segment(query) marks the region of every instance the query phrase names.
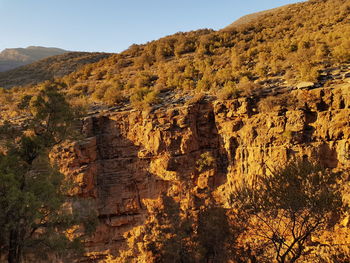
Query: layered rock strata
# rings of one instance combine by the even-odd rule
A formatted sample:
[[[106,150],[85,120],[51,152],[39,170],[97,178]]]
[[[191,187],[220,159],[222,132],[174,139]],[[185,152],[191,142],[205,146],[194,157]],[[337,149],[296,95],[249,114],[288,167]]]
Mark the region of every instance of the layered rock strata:
[[[99,260],[108,253],[116,255],[125,247],[125,233],[135,227],[143,224],[148,213],[147,200],[154,200],[165,192],[169,193],[171,185],[185,178],[190,178],[198,189],[211,189],[224,206],[234,184],[243,178],[254,180],[255,176],[262,175],[296,157],[318,160],[326,166],[339,171],[347,171],[350,166],[350,104],[349,83],[326,88],[318,88],[311,90],[295,90],[283,95],[285,99],[271,98],[242,98],[225,101],[213,101],[207,100],[179,107],[169,107],[150,113],[137,111],[119,112],[108,112],[84,118],[83,129],[86,139],[68,148],[61,150],[60,158],[63,173],[74,177],[79,186],[79,197],[94,199],[99,217],[99,225],[94,235],[87,243],[87,262]],[[198,160],[208,151],[215,161],[215,168],[207,172],[198,173]],[[342,240],[350,240],[346,217],[338,228]],[[344,180],[344,189],[349,188],[349,182]],[[349,197],[344,190],[344,199],[349,201]]]

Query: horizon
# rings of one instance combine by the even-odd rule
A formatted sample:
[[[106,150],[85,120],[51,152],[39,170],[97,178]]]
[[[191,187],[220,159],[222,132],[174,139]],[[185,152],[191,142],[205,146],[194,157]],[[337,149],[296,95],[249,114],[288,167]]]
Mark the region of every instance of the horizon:
[[[217,30],[224,28],[241,17],[249,14],[303,1],[291,0],[265,1],[253,0],[248,2],[223,0],[219,5],[207,0],[188,3],[184,0],[165,4],[158,0],[147,3],[136,0],[126,3],[119,1],[105,0],[103,4],[96,4],[90,0],[77,0],[73,3],[66,0],[55,3],[39,0],[34,3],[29,3],[23,0],[0,0],[0,22],[4,25],[12,25],[0,28],[0,34],[6,36],[6,40],[0,43],[0,51],[9,48],[24,48],[32,46],[50,47],[64,49],[68,51],[80,51],[118,53],[123,51],[133,44],[143,44],[175,33],[191,31],[206,28]]]

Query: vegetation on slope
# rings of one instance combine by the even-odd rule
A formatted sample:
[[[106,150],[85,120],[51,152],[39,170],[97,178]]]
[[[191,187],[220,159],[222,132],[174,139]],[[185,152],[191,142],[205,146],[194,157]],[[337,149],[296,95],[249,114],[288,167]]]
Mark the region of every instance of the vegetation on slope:
[[[2,110],[11,110],[1,115],[3,119],[13,117],[20,112],[31,115],[25,105],[32,100],[31,96],[52,86],[64,91],[72,102],[82,105],[95,103],[114,104],[131,102],[134,107],[142,108],[159,102],[162,94],[168,91],[180,95],[204,92],[225,99],[245,95],[251,95],[258,91],[265,82],[273,80],[295,82],[304,80],[318,82],[321,72],[350,60],[350,6],[347,0],[318,0],[288,6],[262,15],[247,24],[219,31],[203,30],[177,34],[143,45],[134,45],[121,54],[110,55],[98,54],[106,58],[76,70],[76,64],[59,63],[51,69],[47,69],[47,63],[42,63],[43,71],[34,70],[28,73],[30,81],[18,78],[22,71],[0,76],[2,86],[27,85],[9,90],[1,89]],[[342,211],[337,182],[332,179],[336,176],[325,170],[310,170],[305,173],[292,173],[299,178],[284,176],[287,170],[281,169],[277,174],[267,178],[260,188],[239,189],[237,195],[232,198],[232,209],[218,208],[210,193],[200,191],[194,192],[191,186],[185,186],[182,194],[190,196],[189,202],[185,204],[168,196],[159,199],[159,210],[153,211],[139,232],[130,234],[128,242],[129,250],[124,251],[115,262],[137,262],[143,258],[147,262],[159,262],[172,260],[176,262],[225,262],[228,258],[240,262],[291,262],[315,256],[305,245],[314,234],[322,233],[333,216]],[[203,155],[197,163],[199,173],[210,168],[214,161],[210,155]],[[331,255],[338,262],[349,262],[348,252],[337,251]],[[251,233],[263,235],[257,242],[248,239]],[[317,262],[324,262],[330,258],[317,254]],[[1,248],[7,250],[10,242],[2,239]],[[249,197],[260,197],[258,201],[243,197],[249,191]],[[299,228],[296,235],[295,228],[289,229],[292,224]],[[246,209],[236,209],[236,205],[246,206]],[[242,211],[246,213],[237,217],[236,211]],[[275,191],[269,191],[273,182]],[[0,217],[5,223],[9,217]],[[260,220],[260,224],[255,224],[254,220]],[[53,78],[47,82],[35,84]],[[282,227],[270,228],[277,225]]]
[[[35,84],[58,77],[62,77],[71,73],[77,70],[84,65],[96,62],[109,56],[108,54],[102,53],[74,52],[70,52],[61,55],[53,56],[43,59],[31,64],[27,65],[5,72],[0,72],[0,87],[7,88],[18,86],[32,85]]]
[[[160,93],[171,90],[173,94],[198,93],[203,92],[225,99],[235,96],[252,94],[268,81],[277,79],[281,82],[318,81],[321,71],[350,60],[350,6],[347,0],[318,0],[286,6],[258,16],[256,20],[240,26],[217,31],[205,29],[186,33],[179,33],[142,45],[133,45],[127,50],[86,66],[63,77],[55,80],[76,103],[87,105],[93,103],[101,103],[112,105],[121,102],[131,102],[136,107],[140,108],[160,102]],[[0,86],[9,86],[11,75],[4,76],[0,74]],[[15,84],[27,84],[27,82],[17,79]],[[45,73],[39,73],[39,79],[44,80]],[[28,73],[34,75],[36,71]],[[51,77],[56,75],[49,73]]]

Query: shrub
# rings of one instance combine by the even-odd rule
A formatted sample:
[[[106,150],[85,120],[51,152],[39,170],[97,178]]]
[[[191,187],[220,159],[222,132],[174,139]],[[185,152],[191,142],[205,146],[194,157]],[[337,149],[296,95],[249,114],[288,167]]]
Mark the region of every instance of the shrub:
[[[183,38],[185,39],[181,39],[176,43],[175,48],[175,50],[174,51],[176,56],[179,57],[183,54],[194,52],[196,49],[196,44],[194,40],[190,39],[187,39]]]
[[[250,97],[248,96],[258,95],[261,90],[261,86],[249,80],[248,78],[244,77],[239,83],[237,86],[237,89],[241,91],[241,95]]]
[[[222,100],[225,100],[233,98],[237,98],[241,92],[237,87],[237,86],[234,82],[230,81],[226,82],[223,88],[217,93],[217,97]]]
[[[110,85],[103,84],[105,85],[101,85],[97,86],[92,94],[92,98],[99,101],[103,98],[106,91],[109,86]]]
[[[207,78],[203,78],[197,82],[197,90],[200,91],[208,91],[210,89],[211,85],[211,81]]]
[[[134,92],[134,93],[130,98],[131,103],[133,106],[134,107],[138,109],[146,109],[150,106],[155,104],[159,102],[158,91],[153,90],[147,87],[142,87],[144,88],[137,88]]]
[[[299,68],[300,79],[304,81],[308,81],[315,82],[318,80],[319,75],[318,68],[309,63],[306,62],[306,63],[301,64]]]
[[[334,219],[341,214],[343,205],[339,186],[337,182],[340,174],[334,173],[318,164],[303,160],[290,161],[285,167],[278,168],[258,179],[252,184],[245,182],[238,186],[231,197],[232,205],[236,210],[248,213],[250,218],[247,222],[247,235],[255,236],[256,240],[252,246],[256,246],[260,241],[269,262],[273,259],[280,263],[295,262],[304,256],[308,256],[311,252],[306,249],[307,242],[313,236],[319,236],[327,227],[331,227],[332,223],[335,224]]]
[[[200,159],[196,161],[197,169],[200,173],[201,172],[206,169],[213,167],[215,164],[215,159],[210,152],[206,152],[200,155]]]
[[[122,92],[119,87],[114,85],[107,88],[104,94],[103,101],[107,103],[108,105],[112,105],[115,103],[121,102],[123,99],[124,98]]]

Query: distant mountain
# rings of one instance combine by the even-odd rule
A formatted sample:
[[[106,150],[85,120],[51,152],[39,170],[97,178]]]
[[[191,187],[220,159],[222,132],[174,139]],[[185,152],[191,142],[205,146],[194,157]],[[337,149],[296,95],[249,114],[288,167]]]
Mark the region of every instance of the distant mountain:
[[[10,48],[3,50],[0,54],[0,72],[1,72],[13,69],[17,67],[32,63],[41,59],[52,56],[58,55],[69,52],[69,51],[57,48],[51,48],[36,46],[30,46],[26,48]]]
[[[75,71],[84,65],[97,62],[104,58],[108,58],[111,54],[105,53],[74,52],[73,52],[68,52],[63,54],[49,57],[42,59],[30,64],[26,65],[4,72],[0,72],[0,87],[9,88],[15,86],[21,86],[26,85],[35,84],[58,77],[62,77],[71,73]]]

